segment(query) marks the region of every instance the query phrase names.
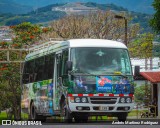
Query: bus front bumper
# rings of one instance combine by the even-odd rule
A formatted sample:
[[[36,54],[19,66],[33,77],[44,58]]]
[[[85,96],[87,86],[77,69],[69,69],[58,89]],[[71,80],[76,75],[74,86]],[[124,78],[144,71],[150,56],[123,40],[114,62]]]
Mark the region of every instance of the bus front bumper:
[[[112,113],[119,112],[129,112],[133,109],[134,105],[134,103],[125,103],[109,104],[99,104],[83,103],[73,103],[69,102],[69,107],[68,105],[70,112],[81,112],[86,113],[84,112],[89,113],[110,113],[114,112]]]

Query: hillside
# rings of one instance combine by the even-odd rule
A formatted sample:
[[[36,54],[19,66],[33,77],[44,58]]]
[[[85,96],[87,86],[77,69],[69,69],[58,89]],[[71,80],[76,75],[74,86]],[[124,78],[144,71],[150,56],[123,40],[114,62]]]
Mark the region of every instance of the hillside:
[[[0,0],[0,13],[8,13],[17,14],[21,14],[26,13],[32,10],[32,8],[28,6],[22,5],[16,3],[12,0]]]
[[[61,18],[67,15],[67,11],[66,13],[65,10],[56,10],[52,11],[53,6],[54,7],[64,8],[68,7],[69,8],[72,6],[77,6],[78,9],[83,7],[87,8],[87,7],[91,9],[94,8],[102,10],[111,10],[122,11],[126,11],[128,10],[121,7],[116,6],[112,4],[98,4],[89,2],[89,3],[78,4],[74,3],[60,4],[54,4],[39,8],[26,14],[19,15],[7,16],[9,14],[1,15],[0,20],[1,18],[0,24],[3,24],[8,26],[18,24],[25,21],[33,23],[38,23],[47,22]],[[87,13],[90,13],[90,9],[89,12]],[[6,18],[7,17],[9,18]]]
[[[123,7],[123,8],[127,8],[130,11],[140,12],[142,13],[153,14],[154,12],[154,10],[152,6],[151,6],[153,1],[155,0],[14,0],[15,2],[23,5],[27,5],[31,6],[35,8],[46,6],[52,4],[60,3],[75,2],[84,2],[82,3],[88,2],[92,2],[102,4],[112,4]]]
[[[23,22],[40,23],[47,22],[51,21],[56,20],[65,16],[66,14],[65,12],[59,11],[51,11],[52,7],[56,6],[56,7],[64,5],[62,4],[53,4],[55,5],[50,5],[45,7],[39,8],[34,11],[32,11],[26,14],[21,14],[17,15],[11,14],[0,14],[0,25],[4,25],[8,26],[15,25],[19,24]]]
[[[27,13],[29,14],[18,15],[4,14],[0,15],[0,24],[3,25],[8,25],[6,26],[15,25],[21,23],[27,21],[25,22],[38,23],[46,23],[55,20],[59,19],[67,15],[69,15],[69,13],[65,11],[66,8],[70,8],[72,6],[76,7],[78,9],[83,7],[83,9],[89,9],[89,13],[91,9],[94,10],[98,9],[101,10],[105,11],[108,10],[113,10],[118,12],[120,11],[124,11],[130,14],[132,17],[133,18],[131,22],[129,23],[139,23],[143,29],[143,32],[150,32],[151,30],[151,29],[148,24],[148,22],[151,17],[151,15],[139,13],[133,12],[128,12],[128,10],[124,8],[111,4],[100,4],[89,2],[88,3],[76,4],[74,5],[73,3],[67,4],[55,4],[49,5],[45,7],[39,8],[34,11]],[[53,9],[54,8],[56,9]],[[57,9],[59,10],[56,10]]]

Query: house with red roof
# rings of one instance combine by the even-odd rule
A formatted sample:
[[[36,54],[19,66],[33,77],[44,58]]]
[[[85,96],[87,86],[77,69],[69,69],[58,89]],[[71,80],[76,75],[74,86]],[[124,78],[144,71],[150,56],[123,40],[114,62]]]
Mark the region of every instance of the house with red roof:
[[[135,80],[141,80],[150,82],[151,86],[151,97],[152,101],[154,99],[156,99],[157,105],[157,110],[156,108],[158,118],[160,118],[160,70],[158,71],[145,71],[139,72],[139,76],[138,77],[136,76]]]

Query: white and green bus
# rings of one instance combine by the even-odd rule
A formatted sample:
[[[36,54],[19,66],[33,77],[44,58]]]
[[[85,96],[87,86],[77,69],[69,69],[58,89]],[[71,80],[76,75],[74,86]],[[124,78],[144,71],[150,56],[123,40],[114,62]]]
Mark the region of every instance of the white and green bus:
[[[73,121],[78,122],[83,121],[87,122],[89,116],[95,116],[102,115],[119,117],[118,118],[119,121],[125,121],[128,114],[133,108],[134,104],[134,98],[133,75],[129,56],[127,48],[123,43],[115,41],[110,40],[96,39],[71,39],[73,40],[63,41],[57,42],[44,48],[40,48],[31,53],[26,56],[23,71],[22,88],[21,105],[22,111],[29,114],[30,119],[35,120],[45,120],[49,116],[63,116],[66,122],[71,122]]]

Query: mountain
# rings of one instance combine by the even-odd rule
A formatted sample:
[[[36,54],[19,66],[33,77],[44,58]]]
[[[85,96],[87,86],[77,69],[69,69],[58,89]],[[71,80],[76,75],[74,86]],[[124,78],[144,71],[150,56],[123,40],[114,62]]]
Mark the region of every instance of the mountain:
[[[8,14],[4,15],[0,15],[0,24],[3,24],[8,26],[13,25],[19,24],[23,22],[40,23],[48,22],[51,21],[59,19],[67,15],[73,14],[87,14],[87,11],[89,14],[91,10],[93,11],[104,10],[102,11],[109,10],[124,11],[128,11],[128,10],[121,7],[115,6],[117,5],[109,4],[100,4],[88,2],[89,3],[75,3],[57,4],[53,4],[43,7],[37,9],[26,14],[8,16]],[[70,8],[74,8],[75,11],[70,11]],[[82,10],[77,12],[76,10]]]
[[[130,11],[140,12],[142,13],[153,14],[154,12],[154,8],[153,10],[152,4],[154,0],[15,0],[13,1],[19,4],[31,6],[34,8],[37,8],[49,5],[50,4],[60,3],[77,2],[81,2],[83,3],[88,2],[92,2],[102,4],[114,4],[118,6],[120,6],[124,8],[126,8]]]
[[[12,0],[0,0],[0,13],[8,13],[17,14],[21,14],[26,13],[32,10],[32,8],[28,6],[24,5],[19,5],[21,4],[16,3]]]
[[[152,4],[154,0],[105,0],[109,3],[114,3],[116,5],[121,6],[126,8],[130,11],[140,12],[142,13],[153,14],[154,12],[154,8],[153,10]]]
[[[131,12],[126,9],[122,7],[117,6],[113,4],[99,4],[91,2],[87,2],[89,3],[75,3],[58,4],[54,4],[39,8],[26,14],[21,14],[17,15],[13,14],[0,14],[0,25],[6,25],[8,26],[15,25],[19,24],[23,22],[29,22],[37,24],[37,23],[46,24],[53,21],[64,17],[71,14],[71,11],[73,15],[73,13],[77,13],[77,9],[78,11],[79,12],[85,12],[86,15],[86,11],[87,9],[89,14],[90,12],[90,10],[96,11],[97,10],[101,10],[103,11],[108,10],[112,10],[116,12],[123,11],[124,11],[129,14],[133,18],[131,22],[129,24],[135,23],[139,23],[141,27],[143,32],[151,32],[151,28],[149,26],[148,22],[152,15],[142,13],[132,12]],[[82,10],[80,11],[80,8]],[[69,10],[71,9],[72,11]],[[73,11],[74,10],[76,11]]]

